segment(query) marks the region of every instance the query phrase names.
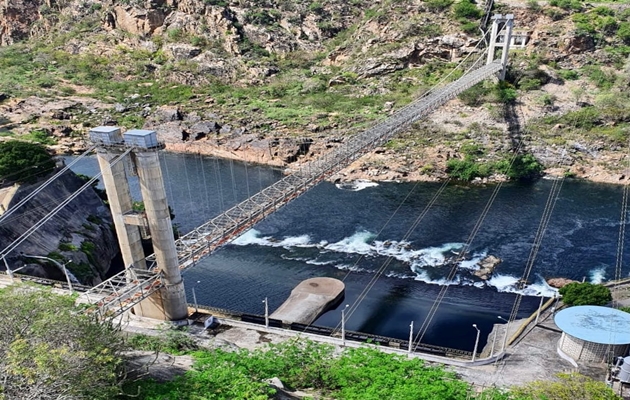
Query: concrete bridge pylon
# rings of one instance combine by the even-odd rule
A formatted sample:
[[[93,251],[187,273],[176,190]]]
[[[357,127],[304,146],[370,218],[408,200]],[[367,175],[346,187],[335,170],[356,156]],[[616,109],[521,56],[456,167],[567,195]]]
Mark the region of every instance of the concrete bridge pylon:
[[[512,14],[503,15],[499,14],[495,14],[492,18],[492,24],[486,64],[494,62],[495,51],[500,44],[502,50],[501,57],[501,64],[503,68],[499,73],[499,79],[504,80],[506,75],[509,49],[512,42],[512,35],[514,23],[514,15]]]
[[[156,132],[147,130],[129,130],[122,135],[119,127],[97,127],[90,131],[90,139],[98,146],[97,155],[115,226],[124,262],[127,269],[147,270],[147,266],[141,243],[141,227],[147,228],[154,248],[157,267],[161,276],[161,288],[133,307],[134,313],[146,317],[167,320],[180,320],[189,316],[183,281],[180,270],[164,183],[158,155],[158,150],[162,147],[157,141]],[[123,162],[110,166],[111,160],[131,147],[131,151],[128,156],[138,175],[144,207],[144,213],[134,213],[125,166]]]

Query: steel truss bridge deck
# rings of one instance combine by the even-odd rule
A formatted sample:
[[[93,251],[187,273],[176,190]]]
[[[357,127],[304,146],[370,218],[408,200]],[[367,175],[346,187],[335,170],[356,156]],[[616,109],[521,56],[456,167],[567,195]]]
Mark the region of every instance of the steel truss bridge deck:
[[[340,171],[362,155],[385,143],[399,133],[472,86],[495,75],[502,69],[501,63],[496,61],[477,69],[413,102],[396,112],[388,118],[357,135],[350,138],[343,144],[319,158],[304,165],[296,171],[188,233],[176,241],[180,267],[183,271],[192,266],[201,258],[208,255],[275,211],[307,191],[326,178]],[[154,263],[149,271],[142,271],[132,268],[122,272],[96,286],[84,294],[83,300],[95,305],[87,310],[96,313],[102,318],[114,318],[120,315],[162,287],[160,274],[156,268],[153,255],[146,258]]]

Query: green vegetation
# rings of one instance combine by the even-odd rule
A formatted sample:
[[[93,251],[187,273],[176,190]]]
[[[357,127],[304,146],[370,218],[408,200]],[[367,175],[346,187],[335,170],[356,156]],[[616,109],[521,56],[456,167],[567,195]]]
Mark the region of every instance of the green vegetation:
[[[264,400],[272,398],[276,390],[262,382],[277,376],[288,388],[315,391],[323,394],[328,398],[343,400],[376,400],[385,399],[408,400],[434,400],[438,399],[459,400],[569,400],[620,400],[603,382],[597,382],[578,374],[560,374],[558,382],[539,381],[509,390],[489,389],[479,393],[470,385],[458,379],[456,375],[438,366],[427,366],[422,360],[384,353],[375,348],[347,348],[340,356],[334,356],[332,346],[303,340],[292,341],[270,345],[268,351],[241,349],[237,351],[214,350],[193,352],[195,363],[193,369],[170,382],[160,383],[150,380],[130,383],[125,386],[125,393],[139,393],[139,400],[190,399],[255,399]],[[144,348],[154,350],[164,349],[155,342],[166,342],[162,339],[143,337],[134,340]]]
[[[166,352],[172,354],[182,354],[193,351],[199,350],[199,346],[193,341],[186,331],[172,330],[167,330],[165,333],[158,336],[151,336],[140,334],[131,336],[129,340],[129,344],[133,349],[161,352]]]
[[[494,174],[505,174],[509,179],[527,181],[538,178],[544,169],[542,165],[530,154],[521,154],[514,156],[506,155],[497,161],[483,160],[484,151],[477,145],[464,144],[460,147],[460,151],[464,154],[464,159],[452,159],[447,162],[447,172],[451,178],[463,181],[471,181],[476,178],[483,178],[488,177]]]
[[[460,0],[452,6],[453,10],[453,14],[456,19],[461,20],[461,19],[468,20],[472,19],[472,20],[481,18],[483,11],[473,2],[469,0]]]
[[[121,334],[109,324],[96,323],[91,317],[77,313],[73,297],[56,295],[48,291],[22,285],[0,290],[0,314],[3,324],[0,334],[0,399],[25,398],[51,399],[60,397],[77,400],[110,399],[168,400],[187,399],[196,400],[271,399],[276,391],[264,381],[276,376],[289,388],[321,393],[328,398],[355,400],[389,399],[412,400],[539,400],[544,399],[619,400],[605,385],[576,374],[560,375],[560,382],[539,381],[509,390],[492,389],[481,392],[440,366],[427,365],[421,360],[380,352],[377,347],[349,348],[336,356],[332,346],[305,340],[295,340],[270,345],[268,350],[201,350],[185,331],[169,330],[158,336],[132,335],[126,345]],[[122,355],[129,345],[135,349],[193,355],[195,362],[192,369],[171,381],[160,383],[150,380],[125,381],[126,374]]]
[[[275,391],[262,382],[272,377],[278,377],[286,385],[293,388],[312,388],[323,391],[333,398],[365,400],[387,398],[404,399],[465,399],[470,389],[469,385],[457,379],[454,374],[439,367],[426,366],[423,361],[384,353],[374,349],[348,349],[339,357],[333,357],[333,347],[308,341],[294,341],[271,346],[269,351],[249,351],[227,352],[223,350],[195,353],[196,362],[193,370],[167,384],[144,382],[139,385],[140,399],[156,399],[181,398],[194,399],[199,392],[203,392],[206,399],[268,399]],[[138,389],[134,385],[129,387],[128,391],[134,392]]]
[[[602,306],[612,301],[612,296],[609,288],[598,284],[592,284],[588,282],[580,283],[576,282],[572,282],[563,287],[559,290],[563,303],[569,306],[588,305],[597,305]]]
[[[454,0],[428,0],[426,1],[425,2],[425,6],[431,11],[437,12],[442,11],[450,7],[454,2]]]
[[[55,167],[55,163],[52,157],[42,145],[38,144],[14,140],[4,142],[0,142],[0,182],[33,182],[39,178],[53,171]]]
[[[565,10],[570,11],[581,11],[583,6],[581,1],[579,0],[550,0],[549,3],[550,6],[558,7]]]
[[[62,251],[77,251],[78,249],[79,248],[75,245],[71,243],[60,243],[59,246],[59,250]]]
[[[528,399],[545,400],[575,400],[579,399],[598,400],[620,400],[620,397],[615,394],[611,388],[607,387],[606,383],[601,381],[597,381],[577,373],[560,373],[557,381],[539,381],[533,382],[522,387],[513,389],[514,396]]]
[[[25,286],[14,286],[0,291],[0,319],[3,325],[0,334],[0,399],[36,398],[41,399],[96,399],[111,400],[119,393],[118,383],[122,375],[122,358],[123,342],[117,331],[111,325],[97,323],[88,316],[77,314],[74,305],[74,297],[56,295],[46,290],[40,290]]]

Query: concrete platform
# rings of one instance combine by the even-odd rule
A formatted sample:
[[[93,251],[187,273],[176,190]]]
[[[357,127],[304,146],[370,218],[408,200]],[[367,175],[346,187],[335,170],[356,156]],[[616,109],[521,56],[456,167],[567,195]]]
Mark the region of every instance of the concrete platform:
[[[344,283],[338,279],[323,277],[306,279],[293,289],[288,299],[274,312],[269,317],[281,320],[285,323],[291,323],[295,322],[305,324],[309,324],[316,320],[321,314],[333,306],[343,297],[345,289]]]

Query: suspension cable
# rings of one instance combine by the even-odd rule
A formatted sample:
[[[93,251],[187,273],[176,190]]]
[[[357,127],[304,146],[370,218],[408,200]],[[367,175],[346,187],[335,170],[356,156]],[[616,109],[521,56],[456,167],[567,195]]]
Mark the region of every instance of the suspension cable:
[[[98,180],[102,174],[99,172],[70,196],[62,202],[39,221],[25,232],[19,237],[0,252],[0,258],[5,258],[12,251],[16,248],[48,221],[52,218],[62,209],[68,204],[82,193],[86,189],[92,186],[92,184]],[[113,166],[121,160],[133,150],[130,148],[123,153],[115,158],[110,165]]]
[[[456,275],[458,267],[458,262],[463,259],[468,252],[473,240],[475,238],[491,208],[504,182],[499,182],[494,189],[484,208],[478,218],[472,230],[463,246],[460,250],[446,278],[447,282],[452,280]],[[439,307],[447,292],[449,285],[443,285],[438,294],[422,324],[414,340],[416,347],[420,344],[430,325]],[[507,170],[511,168],[515,161],[522,146],[522,141],[512,156],[509,164]]]
[[[46,188],[50,184],[67,171],[75,164],[84,157],[96,147],[96,145],[91,145],[85,152],[80,155],[70,163],[63,168],[52,176],[12,207],[10,208],[0,216],[0,224],[4,222],[11,215],[27,202]]]
[[[628,197],[630,186],[630,179],[624,184],[620,214],[620,222],[616,254],[615,273],[614,279],[618,282],[621,278],[623,261],[625,237],[625,233],[627,221],[628,203]],[[618,308],[618,298],[617,293],[619,288],[618,284],[613,287],[613,306]],[[630,140],[629,138],[628,151],[626,163],[626,174],[630,174]]]
[[[362,291],[357,299],[350,308],[346,318],[349,319],[359,306],[384,272],[394,259],[393,255],[388,257],[383,263],[372,277],[370,281]],[[450,182],[450,179],[446,179],[442,184],[412,224],[408,229],[401,239],[401,241],[407,241],[411,235],[417,228],[420,223],[428,213],[430,209],[434,206],[438,199],[442,194]],[[417,182],[412,189],[391,216],[383,227],[379,232],[379,235],[398,212],[416,188],[418,184]],[[355,265],[360,261],[360,258]]]

